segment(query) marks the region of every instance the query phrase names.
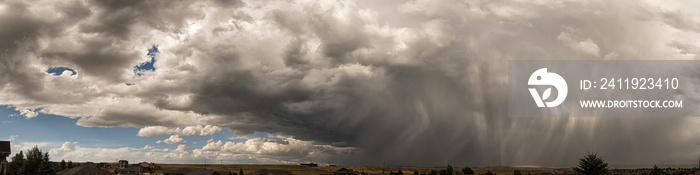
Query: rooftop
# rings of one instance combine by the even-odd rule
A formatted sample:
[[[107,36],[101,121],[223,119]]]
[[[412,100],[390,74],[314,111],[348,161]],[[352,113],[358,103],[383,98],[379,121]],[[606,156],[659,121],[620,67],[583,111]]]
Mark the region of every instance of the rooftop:
[[[10,141],[0,141],[0,155],[4,155],[7,156],[11,154],[11,152]]]

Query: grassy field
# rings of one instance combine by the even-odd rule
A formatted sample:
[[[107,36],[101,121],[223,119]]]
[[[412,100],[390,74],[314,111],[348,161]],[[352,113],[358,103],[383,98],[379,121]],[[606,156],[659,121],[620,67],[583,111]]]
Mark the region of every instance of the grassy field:
[[[366,173],[375,174],[394,172],[398,172],[400,170],[405,174],[412,175],[414,171],[423,172],[429,172],[433,170],[439,171],[445,168],[427,168],[405,167],[388,167],[366,166],[353,166],[319,167],[311,167],[296,165],[270,165],[248,164],[208,164],[206,168],[218,171],[228,171],[238,173],[241,168],[246,174],[261,169],[274,169],[285,170],[297,175],[310,175],[329,174],[329,170],[332,172],[343,167]],[[203,164],[158,164],[163,168],[155,173],[159,173],[165,170],[173,170],[183,168],[196,169],[205,168]],[[486,173],[488,171],[501,175],[513,174],[514,168],[475,168],[474,171],[478,174]],[[551,173],[557,170],[547,169],[520,169],[521,172],[530,174],[541,173]],[[455,167],[455,171],[460,171],[462,167]]]

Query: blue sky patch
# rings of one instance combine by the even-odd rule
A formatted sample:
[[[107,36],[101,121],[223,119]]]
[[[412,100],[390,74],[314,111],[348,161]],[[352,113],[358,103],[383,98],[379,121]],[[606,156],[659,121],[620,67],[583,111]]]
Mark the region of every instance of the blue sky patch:
[[[62,75],[64,71],[66,71],[67,70],[72,72],[71,76],[72,75],[76,75],[77,73],[76,71],[70,68],[66,67],[49,67],[49,70],[48,68],[47,73],[54,74],[52,75],[58,76]]]
[[[151,57],[150,58],[150,60],[139,64],[139,65],[134,66],[134,73],[138,76],[140,76],[145,75],[141,72],[146,71],[155,71],[154,63],[155,63],[156,54],[160,52],[159,51],[157,45],[153,45],[151,48],[147,49],[148,51],[147,56]]]

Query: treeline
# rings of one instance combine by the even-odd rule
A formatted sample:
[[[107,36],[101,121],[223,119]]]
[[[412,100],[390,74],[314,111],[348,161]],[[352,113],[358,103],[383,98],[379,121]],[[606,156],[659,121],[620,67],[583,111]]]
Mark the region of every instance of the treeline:
[[[23,151],[21,151],[11,158],[11,162],[9,163],[7,171],[7,175],[55,175],[57,170],[53,168],[53,163],[49,161],[49,156],[48,152],[44,153],[36,146],[26,152],[26,157]],[[74,165],[71,160],[67,163],[63,160],[58,168],[59,171],[67,168],[71,168],[74,166],[78,164]]]

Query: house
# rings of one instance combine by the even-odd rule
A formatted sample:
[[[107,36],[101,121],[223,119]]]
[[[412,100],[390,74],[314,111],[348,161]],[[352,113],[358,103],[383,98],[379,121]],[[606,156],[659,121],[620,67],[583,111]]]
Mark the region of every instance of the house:
[[[128,165],[129,165],[127,160],[119,160],[118,163],[118,168],[120,168],[120,169],[128,167]]]
[[[77,166],[79,167],[75,167],[58,172],[57,175],[113,175],[112,173],[106,170],[103,170],[98,168],[94,166]]]
[[[6,170],[8,167],[8,163],[6,159],[7,157],[11,155],[10,141],[0,141],[0,174],[6,174]]]
[[[141,169],[138,167],[134,166],[126,168],[120,169],[118,171],[120,175],[137,175],[141,174]]]
[[[106,162],[101,162],[97,164],[97,168],[103,168],[107,169],[111,168],[111,165]]]
[[[146,162],[142,162],[138,164],[141,168],[142,170],[146,169],[144,170],[148,170],[152,169],[153,166],[150,166],[152,165]]]
[[[313,167],[318,167],[318,164],[314,163],[302,163],[299,165]]]
[[[180,168],[182,169],[172,170],[167,170],[163,171],[163,174],[166,175],[185,175],[185,174],[190,172],[193,171],[187,168]]]
[[[334,175],[360,175],[360,172],[355,171],[351,169],[342,168],[338,170],[337,170],[332,174]]]
[[[160,168],[160,166],[155,164],[155,163],[142,162],[138,164],[135,165],[139,167],[140,167],[142,172],[150,172],[161,169]]]
[[[260,169],[260,170],[253,172],[247,174],[250,175],[293,175],[293,174],[287,171],[283,170],[274,170],[264,169]]]

